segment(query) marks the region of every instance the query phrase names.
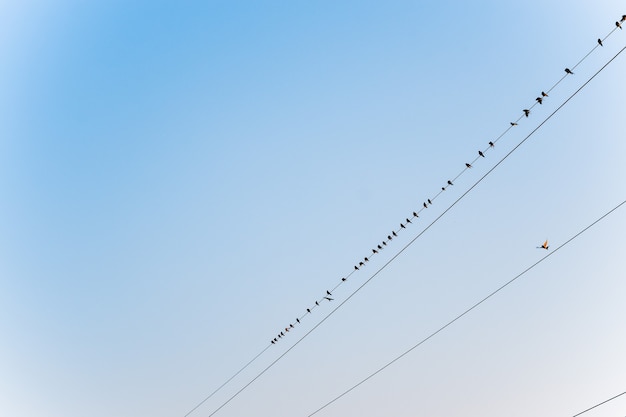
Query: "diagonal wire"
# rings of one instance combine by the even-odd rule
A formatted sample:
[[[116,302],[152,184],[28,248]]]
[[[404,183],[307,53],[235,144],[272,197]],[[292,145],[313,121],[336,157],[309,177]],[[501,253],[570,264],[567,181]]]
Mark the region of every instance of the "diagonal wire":
[[[583,411],[578,413],[571,417],[576,417],[581,415],[591,410],[617,398],[625,394],[626,394],[626,391],[608,399],[597,404]]]
[[[393,364],[398,361],[423,344],[447,328],[495,295],[531,270],[588,230],[623,205],[626,204],[626,200],[623,201],[577,233],[565,242],[514,277],[482,299],[451,320],[398,356],[348,389],[307,416],[311,417],[335,402],[378,374]]]
[[[353,292],[327,315],[277,358],[261,371],[253,378],[218,407],[207,417],[212,417],[272,367],[314,331],[364,287],[411,245],[446,214],[514,152],[573,98],[622,53],[626,48],[626,46],[619,51],[561,104],[522,140],[479,179],[445,210],[383,265],[367,280]]]

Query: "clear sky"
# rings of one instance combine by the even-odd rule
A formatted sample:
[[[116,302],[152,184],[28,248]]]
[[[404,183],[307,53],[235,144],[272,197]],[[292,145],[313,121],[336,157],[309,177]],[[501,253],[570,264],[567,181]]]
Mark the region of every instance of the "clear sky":
[[[522,140],[626,44],[626,31],[617,30],[507,134],[466,172],[464,167],[566,73],[610,31],[626,9],[624,1],[325,1],[24,1],[0,1],[0,415],[15,417],[182,417],[264,348],[279,331],[300,316],[303,322],[191,415],[206,417],[322,320]],[[549,239],[552,251],[626,198],[625,51],[462,200],[336,312],[215,416],[306,416],[371,374],[548,253],[535,247]],[[481,306],[323,411],[318,416],[570,416],[626,389],[626,257],[626,209],[622,207]],[[437,198],[380,253],[370,257],[374,248],[427,199]],[[304,314],[367,255],[372,259],[332,293],[334,299]],[[588,416],[623,416],[626,396],[593,411]],[[463,175],[438,196],[442,186],[462,171]]]

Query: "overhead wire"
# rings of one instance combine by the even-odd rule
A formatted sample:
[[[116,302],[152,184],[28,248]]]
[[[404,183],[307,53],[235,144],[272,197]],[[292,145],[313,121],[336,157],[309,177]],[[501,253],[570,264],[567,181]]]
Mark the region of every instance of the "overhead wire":
[[[591,407],[572,416],[573,417],[577,417],[589,411],[607,403],[621,396],[626,394],[626,391],[625,391],[599,403]]]
[[[207,417],[211,417],[234,399],[272,367],[321,325],[371,281],[401,254],[455,206],[468,194],[477,186],[514,152],[559,111],[574,97],[582,90],[623,52],[626,48],[625,46],[599,69],[560,105],[491,168],[427,226],[392,257],[347,297],[291,346],[224,402]]]
[[[624,200],[570,238],[553,250],[525,269],[520,273],[496,289],[448,322],[393,359],[366,377],[307,416],[311,417],[329,406],[355,389],[372,378],[416,349],[437,335],[494,296],[521,277],[564,247],[626,203],[626,200]]]
[[[290,348],[279,357],[280,359],[311,332],[315,329],[339,308],[401,253],[435,223],[494,169],[551,117],[596,75],[597,73],[549,116],[510,152],[458,199],[403,248],[386,263],[363,284],[333,310],[321,321],[307,333]],[[296,321],[291,323],[278,333],[277,337],[271,340],[271,342],[249,361],[210,394],[207,396],[188,412],[183,417],[187,417],[191,414],[223,388],[237,376],[261,356],[274,344],[293,328],[301,322],[299,321],[312,312],[313,309],[320,306],[319,302],[332,301],[326,297],[322,297],[316,301],[314,305],[306,309],[306,313],[296,317]],[[514,127],[512,122],[509,127],[491,141],[488,147],[481,151],[470,163],[466,163],[466,168],[461,171],[444,185],[441,190],[432,197],[426,201],[430,204],[470,168],[479,159]],[[334,286],[327,290],[328,295],[330,295],[354,274],[361,269],[355,265],[354,269],[349,273],[343,276],[339,282]],[[388,239],[382,241],[383,246],[377,245],[378,250],[383,250],[392,239],[392,236],[397,237],[400,231],[405,228],[405,224],[400,222],[401,228],[397,230],[394,229],[391,234],[387,236]],[[412,212],[412,217],[407,217],[405,221],[407,226],[412,220],[418,218],[420,213],[429,206],[424,202],[423,207]],[[591,53],[595,51],[600,45],[596,45],[572,67],[574,69],[587,59]],[[566,74],[547,90],[549,93],[570,74]],[[379,253],[375,250],[369,257],[365,257],[358,266],[365,266],[365,262],[369,262],[369,258]],[[609,38],[618,27],[615,27],[602,39],[603,41]],[[524,113],[515,121],[516,125],[524,116]],[[530,110],[539,103],[535,102],[528,108]],[[619,54],[618,53],[609,63]],[[272,362],[271,366],[276,362]]]

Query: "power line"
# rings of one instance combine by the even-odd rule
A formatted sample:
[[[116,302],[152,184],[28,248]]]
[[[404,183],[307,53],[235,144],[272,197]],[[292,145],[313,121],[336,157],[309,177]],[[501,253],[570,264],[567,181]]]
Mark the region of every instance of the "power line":
[[[420,237],[446,214],[490,174],[538,130],[570,101],[625,50],[625,46],[598,70],[535,128],[523,139],[456,200],[427,226],[382,266],[368,279],[355,290],[326,316],[306,333],[290,347],[224,402],[207,417],[213,416],[265,373],[323,323],[354,296],[358,292],[370,282],[383,270]]]
[[[626,390],[625,392],[623,392],[599,403],[583,411],[578,413],[571,417],[576,417],[581,415],[593,409],[598,407],[615,399],[625,394],[626,394]]]
[[[398,356],[350,388],[334,398],[307,416],[310,417],[316,414],[349,393],[393,364],[447,328],[466,315],[521,277],[548,258],[553,255],[568,244],[623,205],[626,204],[625,200],[610,210],[555,249],[547,254],[536,262],[479,301],[451,320]]]

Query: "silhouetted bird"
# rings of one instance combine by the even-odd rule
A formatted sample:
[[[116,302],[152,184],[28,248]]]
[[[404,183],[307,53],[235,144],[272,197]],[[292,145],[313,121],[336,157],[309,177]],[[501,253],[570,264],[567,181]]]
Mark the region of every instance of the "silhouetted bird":
[[[297,323],[301,323],[300,322],[299,318],[296,319]]]
[[[327,295],[332,296],[332,293],[331,292],[327,290],[326,293]]]
[[[320,306],[319,305],[318,301],[315,301],[316,306]]]
[[[620,22],[621,21],[622,22],[626,21],[626,15],[622,15]]]
[[[333,298],[325,297],[324,298],[329,301],[333,301],[334,299]]]
[[[528,117],[530,113],[530,110],[528,109],[524,109],[523,111],[526,117]]]
[[[622,27],[620,23],[621,22],[615,22],[616,27],[619,27],[617,28],[622,29]]]
[[[452,181],[448,180],[447,183],[449,185],[453,185]]]
[[[484,157],[485,157],[482,151],[479,150],[478,152],[479,156]]]
[[[359,269],[356,265],[354,266],[355,270],[359,270]]]
[[[281,331],[280,335],[284,337],[285,336],[283,332]]]
[[[366,256],[364,259],[365,262],[368,262],[369,260]]]
[[[548,97],[548,94],[543,91],[541,93],[542,97]]]
[[[446,187],[441,187],[441,190],[444,191],[446,190]]]
[[[382,242],[384,246],[387,246],[387,243],[384,241]]]
[[[290,323],[289,326],[290,328],[294,328],[293,324]]]
[[[494,147],[496,145],[491,141],[490,140],[489,145],[490,147]]]
[[[346,277],[342,277],[342,282],[346,281],[348,279]]]
[[[389,241],[393,239],[392,238],[389,234],[387,237],[387,238]]]
[[[410,219],[407,218],[405,219],[407,223],[412,223]]]
[[[548,250],[549,246],[548,245],[548,240],[546,240],[542,245],[537,247],[537,248],[544,249]]]
[[[565,69],[564,71],[568,74],[574,75],[574,74],[569,68],[565,68]]]
[[[397,235],[395,231],[392,231],[393,236],[396,237],[397,237]]]
[[[379,250],[382,249],[381,245],[377,245],[377,247]]]
[[[432,201],[429,199],[427,199],[428,204],[432,205]]]
[[[511,126],[516,126],[519,124],[515,122],[510,122]]]
[[[603,45],[602,41],[599,37],[597,41],[600,46],[604,46]]]
[[[465,163],[466,167],[468,168],[472,168],[472,165],[469,163]]]
[[[400,223],[400,225],[402,229],[407,228],[403,225],[405,224]]]
[[[417,218],[418,217],[419,217],[417,213],[415,211],[411,214],[413,214],[413,216]]]
[[[270,343],[275,344],[275,341],[273,340],[270,341],[272,342]]]
[[[308,308],[306,309],[308,313],[311,313],[311,310]]]
[[[375,254],[379,253],[378,252],[376,249],[372,249],[372,253]]]
[[[543,99],[541,97],[537,97],[536,100],[539,104],[542,104]]]
[[[363,262],[359,262],[359,266],[363,266],[365,264]]]
[[[427,208],[427,205],[425,201],[423,204],[424,208]]]
[[[289,332],[289,328],[286,327],[285,330],[285,332]]]
[[[283,337],[279,334],[278,337],[279,339]]]

